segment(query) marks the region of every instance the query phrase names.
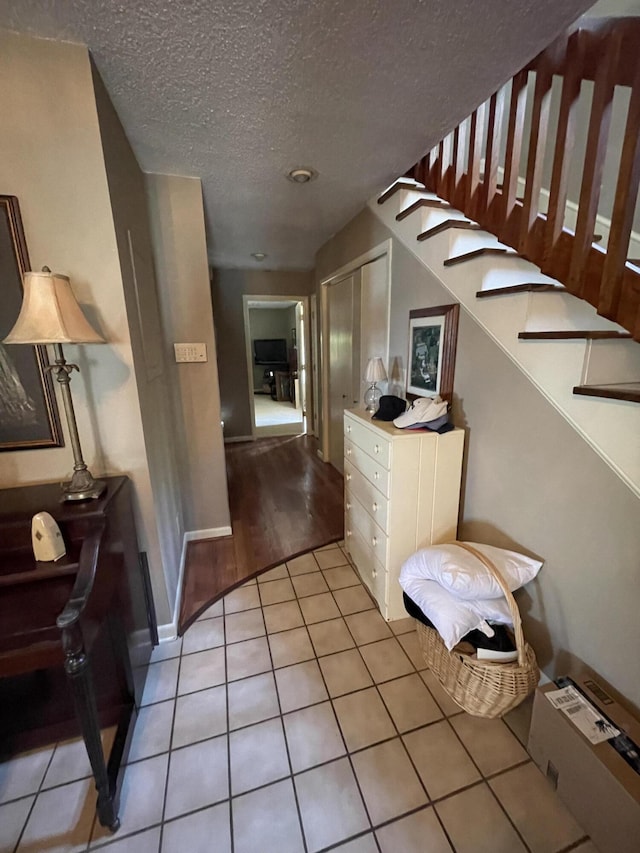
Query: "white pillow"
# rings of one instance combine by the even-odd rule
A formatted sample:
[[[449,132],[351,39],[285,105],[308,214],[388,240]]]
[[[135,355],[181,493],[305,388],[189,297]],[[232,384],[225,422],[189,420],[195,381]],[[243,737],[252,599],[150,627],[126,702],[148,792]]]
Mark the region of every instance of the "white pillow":
[[[469,600],[503,598],[504,594],[497,582],[478,558],[453,542],[421,549],[408,558],[404,565],[413,576],[435,581],[461,599]],[[519,553],[484,544],[467,543],[486,556],[494,564],[508,585],[510,591],[514,591],[532,580],[540,570],[542,563]]]
[[[513,625],[506,599],[492,599],[481,601],[465,601],[457,598],[436,582],[413,576],[404,572],[404,567],[400,577],[400,584],[408,596],[416,603],[438,631],[449,651],[457,645],[464,636],[472,630],[478,629],[489,635],[494,634],[487,624],[487,620],[504,624]]]

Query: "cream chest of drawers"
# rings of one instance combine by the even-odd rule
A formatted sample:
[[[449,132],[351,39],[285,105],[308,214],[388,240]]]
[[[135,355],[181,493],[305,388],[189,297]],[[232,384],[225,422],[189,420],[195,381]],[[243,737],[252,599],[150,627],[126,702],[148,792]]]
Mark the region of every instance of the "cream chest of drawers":
[[[372,421],[366,412],[348,409],[344,414],[345,538],[346,546],[364,581],[376,600],[384,619],[393,620],[406,617],[398,578],[402,564],[417,548],[456,539],[464,439],[464,430],[457,429],[441,435],[427,431],[399,430],[390,423]]]

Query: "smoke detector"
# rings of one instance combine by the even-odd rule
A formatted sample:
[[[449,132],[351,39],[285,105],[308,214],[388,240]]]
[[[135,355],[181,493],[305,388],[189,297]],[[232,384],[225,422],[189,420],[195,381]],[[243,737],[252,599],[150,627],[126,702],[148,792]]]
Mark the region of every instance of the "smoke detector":
[[[287,179],[293,182],[301,184],[310,182],[317,177],[317,172],[311,168],[305,167],[298,167],[300,168],[295,168],[288,172]]]
[[[255,260],[259,261],[263,261],[267,256],[267,254],[262,252],[253,252],[255,253],[251,253],[251,255]]]

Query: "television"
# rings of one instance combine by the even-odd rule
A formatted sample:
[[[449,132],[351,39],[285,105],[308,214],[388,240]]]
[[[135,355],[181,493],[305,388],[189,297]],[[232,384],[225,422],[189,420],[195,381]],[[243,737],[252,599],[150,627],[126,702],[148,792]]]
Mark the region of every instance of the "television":
[[[256,339],[253,341],[254,355],[254,361],[256,365],[286,364],[288,360],[287,355],[287,344],[286,339]]]

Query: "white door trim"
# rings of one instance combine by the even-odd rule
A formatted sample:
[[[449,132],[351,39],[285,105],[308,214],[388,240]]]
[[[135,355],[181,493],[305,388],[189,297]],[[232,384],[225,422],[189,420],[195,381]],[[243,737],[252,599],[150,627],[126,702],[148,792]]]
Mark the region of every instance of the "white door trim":
[[[306,365],[310,364],[310,349],[309,296],[305,295],[273,294],[243,294],[243,311],[246,359],[251,421],[251,439],[256,440],[255,419],[255,408],[253,390],[253,361],[252,357],[249,316],[249,303],[254,301],[267,302],[278,302],[287,301],[303,303],[305,338],[304,342],[305,348],[303,355]],[[310,370],[305,370],[305,391],[307,402],[310,398],[310,382],[309,378]],[[307,417],[306,432],[309,428],[309,420],[307,411]]]
[[[387,271],[389,283],[389,298],[390,300],[391,288],[392,240],[389,238],[341,267],[320,281],[320,291],[321,301],[320,305],[321,317],[320,327],[321,379],[322,401],[322,454],[325,462],[330,462],[329,433],[329,348],[328,295],[328,287],[347,277],[366,264],[386,255],[387,261]]]

